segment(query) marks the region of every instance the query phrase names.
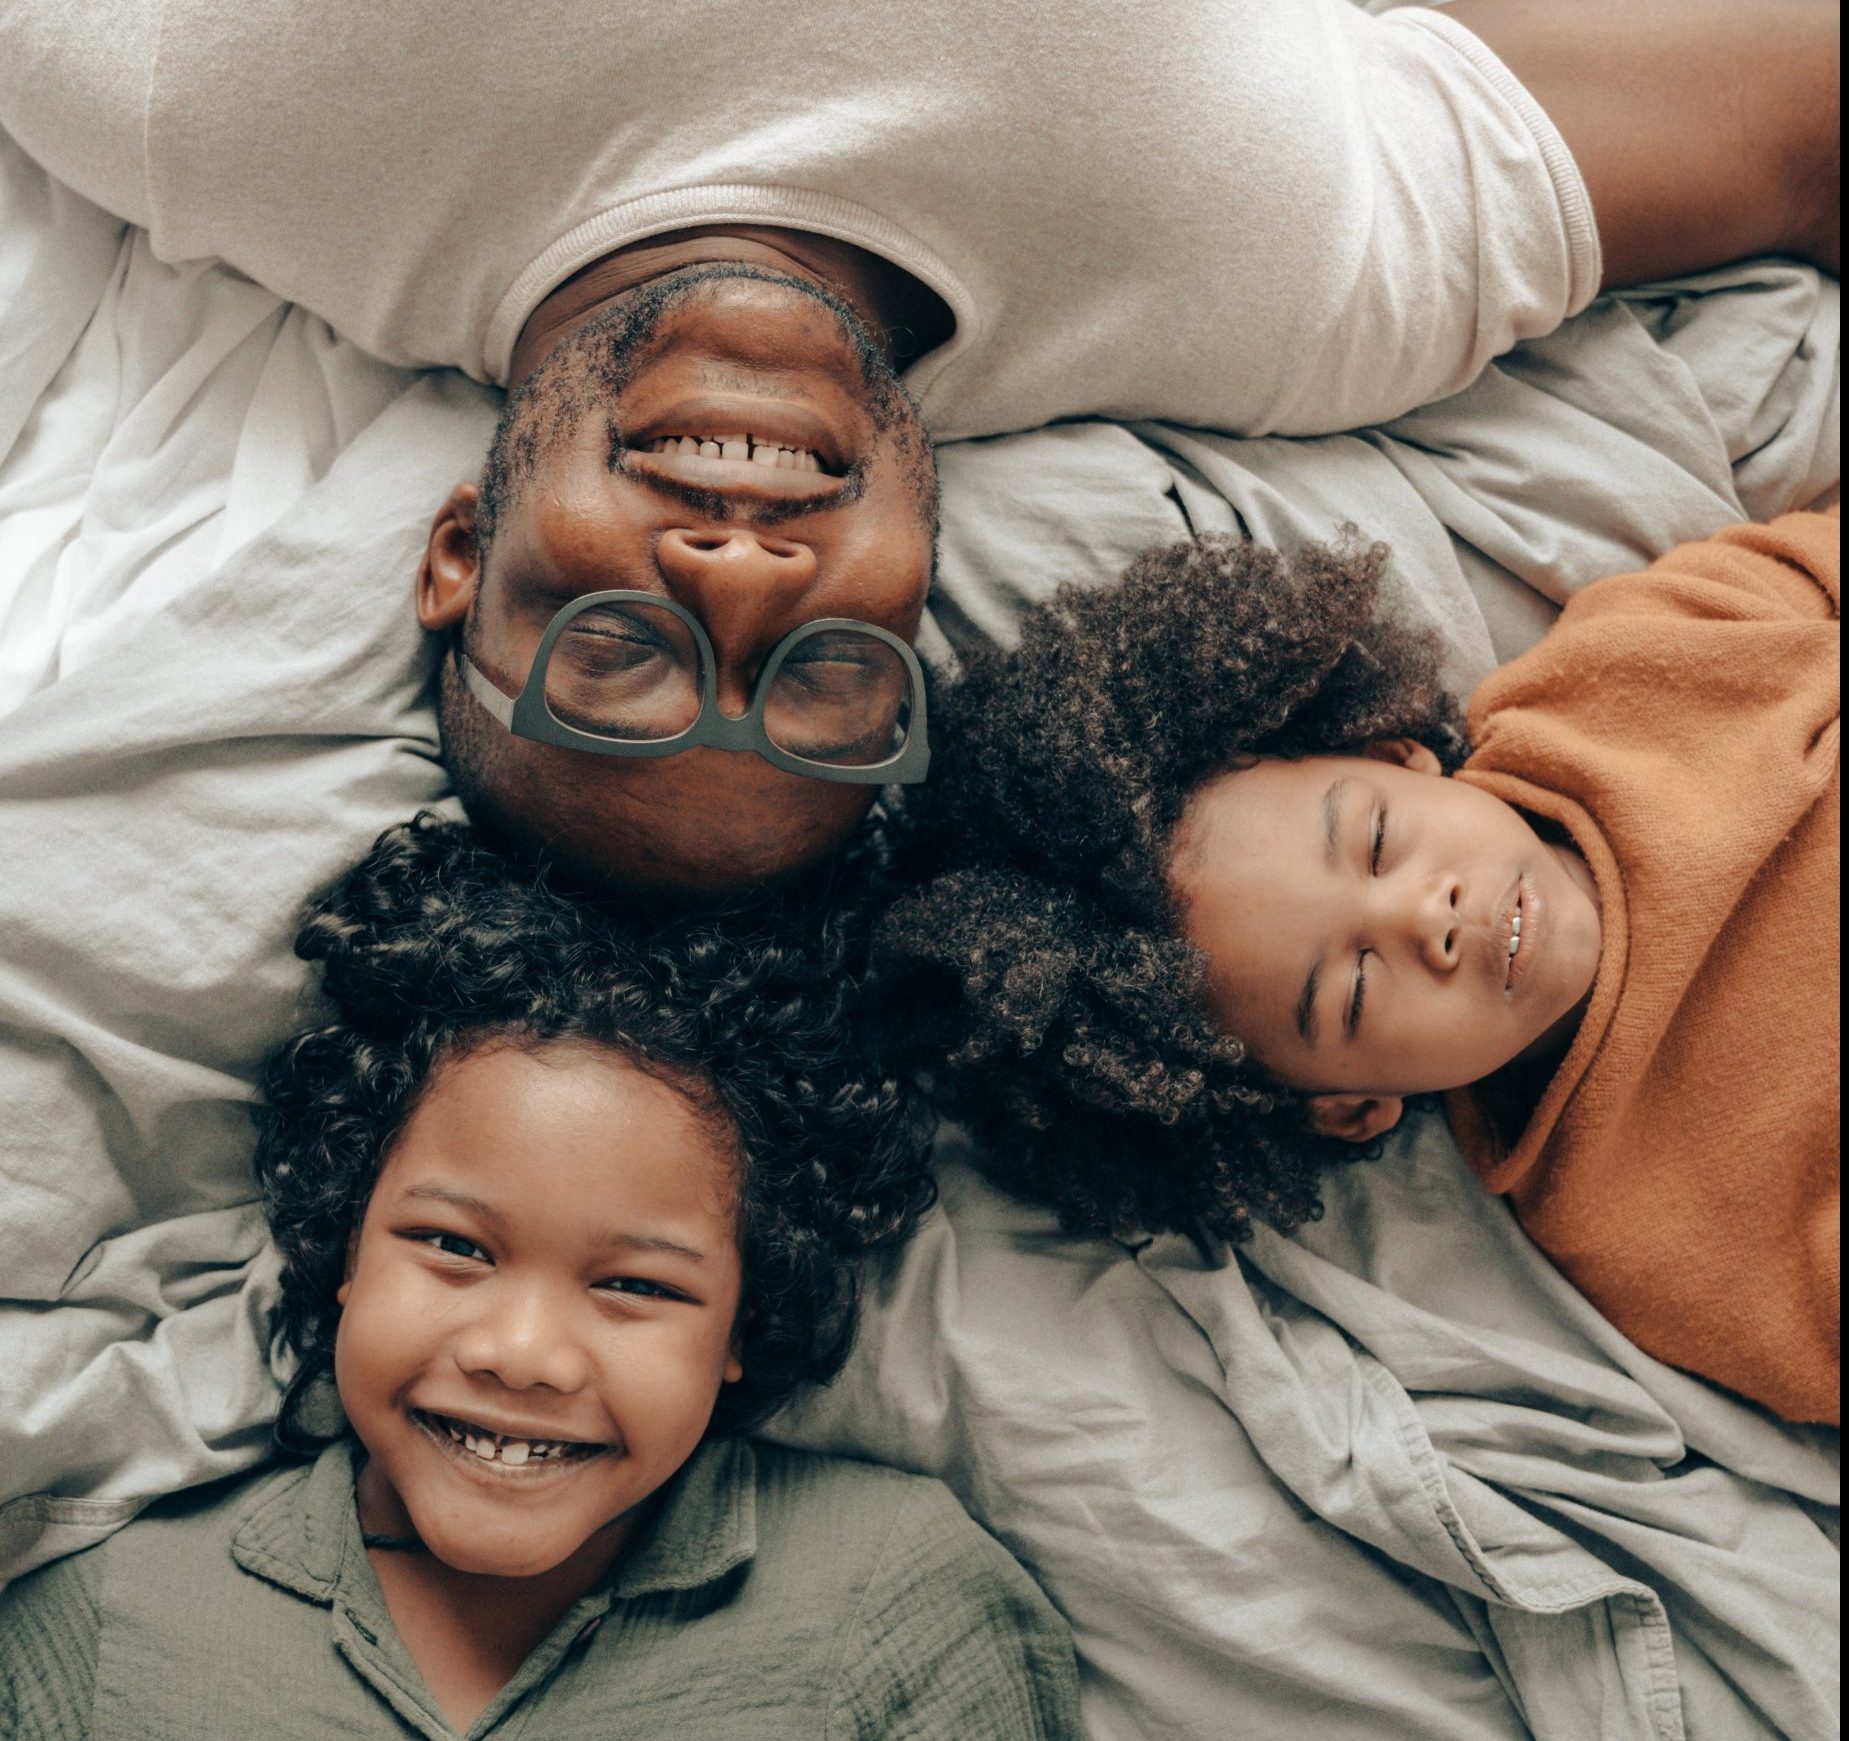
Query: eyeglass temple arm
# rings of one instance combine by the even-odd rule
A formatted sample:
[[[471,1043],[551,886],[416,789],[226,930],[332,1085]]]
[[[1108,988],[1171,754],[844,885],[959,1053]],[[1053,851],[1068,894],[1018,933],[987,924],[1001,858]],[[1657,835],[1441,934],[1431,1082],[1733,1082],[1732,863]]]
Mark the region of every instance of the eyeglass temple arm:
[[[511,729],[516,702],[496,688],[465,654],[458,649],[456,653],[457,663],[466,687],[485,710],[505,727]]]

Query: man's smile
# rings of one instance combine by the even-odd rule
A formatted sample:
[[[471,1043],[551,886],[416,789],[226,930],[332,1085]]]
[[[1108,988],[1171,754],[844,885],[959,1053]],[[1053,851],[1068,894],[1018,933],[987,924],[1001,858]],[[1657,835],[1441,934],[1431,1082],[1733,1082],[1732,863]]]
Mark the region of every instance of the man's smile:
[[[859,414],[842,405],[833,418],[786,396],[705,392],[683,396],[635,421],[625,421],[622,438],[633,451],[647,451],[672,437],[683,454],[690,438],[694,443],[693,453],[715,459],[756,459],[755,448],[766,447],[772,464],[778,451],[808,457],[801,469],[826,471],[838,477],[860,458]],[[749,451],[706,454],[707,445],[738,447],[749,443]]]
[[[733,433],[710,439],[693,436],[666,436],[649,441],[643,452],[731,463],[747,460],[754,465],[816,473],[825,470],[814,450],[783,446],[761,436]]]

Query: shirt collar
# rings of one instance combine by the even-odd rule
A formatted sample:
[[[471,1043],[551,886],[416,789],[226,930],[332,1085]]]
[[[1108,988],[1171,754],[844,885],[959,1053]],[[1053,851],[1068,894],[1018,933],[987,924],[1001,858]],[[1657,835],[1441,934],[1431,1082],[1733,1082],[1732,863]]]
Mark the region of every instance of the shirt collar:
[[[756,1556],[756,1456],[747,1440],[732,1438],[705,1441],[666,1489],[653,1523],[614,1567],[609,1587],[614,1598],[625,1599],[658,1592],[693,1590],[717,1581]]]
[[[606,1588],[611,1598],[623,1600],[658,1592],[693,1590],[717,1581],[756,1556],[756,1457],[748,1442],[737,1438],[706,1441],[663,1492],[655,1520],[615,1565]],[[246,1570],[311,1601],[327,1606],[332,1602],[345,1548],[363,1554],[354,1496],[356,1442],[346,1438],[326,1447],[312,1464],[265,1480],[234,1531],[231,1549],[235,1561]]]

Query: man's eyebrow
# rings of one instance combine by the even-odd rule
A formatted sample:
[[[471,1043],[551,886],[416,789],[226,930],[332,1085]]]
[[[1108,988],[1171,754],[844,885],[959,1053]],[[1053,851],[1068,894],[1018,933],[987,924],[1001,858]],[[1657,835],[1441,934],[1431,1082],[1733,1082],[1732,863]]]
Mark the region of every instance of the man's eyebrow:
[[[1346,777],[1338,776],[1326,790],[1322,802],[1325,856],[1331,868],[1335,867],[1338,855],[1342,800],[1349,782]]]
[[[1296,1026],[1306,1045],[1314,1047],[1317,1039],[1318,1020],[1317,1015],[1317,995],[1324,963],[1320,956],[1308,972],[1295,1011]]]

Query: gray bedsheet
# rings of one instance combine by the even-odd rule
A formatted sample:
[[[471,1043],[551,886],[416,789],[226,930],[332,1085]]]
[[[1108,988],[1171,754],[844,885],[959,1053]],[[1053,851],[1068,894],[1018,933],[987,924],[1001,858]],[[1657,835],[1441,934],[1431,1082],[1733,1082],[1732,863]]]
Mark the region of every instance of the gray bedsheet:
[[[445,793],[407,588],[430,512],[482,451],[494,400],[463,381],[385,371],[312,321],[210,265],[163,267],[136,236],[62,193],[0,138],[0,558],[0,628],[0,1578],[105,1535],[154,1495],[245,1468],[262,1456],[275,1393],[264,1333],[275,1277],[247,1180],[249,1084],[263,1051],[303,1013],[304,979],[288,948],[298,904],[386,825]],[[1294,1243],[1264,1237],[1236,1261],[1165,1240],[1135,1252],[1065,1241],[947,1164],[946,1207],[879,1299],[852,1371],[802,1419],[812,1438],[949,1474],[973,1509],[1041,1574],[1076,1626],[1095,1736],[1735,1736],[1834,1732],[1836,1440],[1787,1431],[1644,1360],[1597,1320],[1458,1174],[1449,1141],[1430,1127],[1380,1167],[1336,1180],[1329,1220]],[[973,635],[1009,636],[1022,602],[1064,579],[1102,584],[1147,541],[1217,524],[1289,541],[1352,523],[1394,543],[1399,605],[1445,627],[1461,680],[1540,631],[1546,600],[1675,539],[1809,497],[1837,477],[1837,296],[1811,273],[1776,265],[1608,305],[1501,365],[1460,398],[1372,436],[1244,445],[1186,431],[1084,424],[946,450],[943,582],[925,647],[940,665]]]
[[[844,1376],[776,1424],[776,1437],[938,1473],[1039,1578],[1075,1628],[1092,1738],[1250,1736],[1272,1741],[1444,1741],[1532,1735],[1547,1741],[1834,1736],[1838,1709],[1837,1435],[1789,1428],[1641,1355],[1594,1312],[1470,1177],[1439,1118],[1424,1114],[1374,1163],[1331,1177],[1326,1220],[1291,1241],[1263,1231],[1236,1258],[1171,1237],[1132,1247],[1062,1237],[1045,1216],[999,1197],[970,1172],[956,1132],[942,1144],[943,1207],[894,1271],[874,1284],[862,1336]]]

